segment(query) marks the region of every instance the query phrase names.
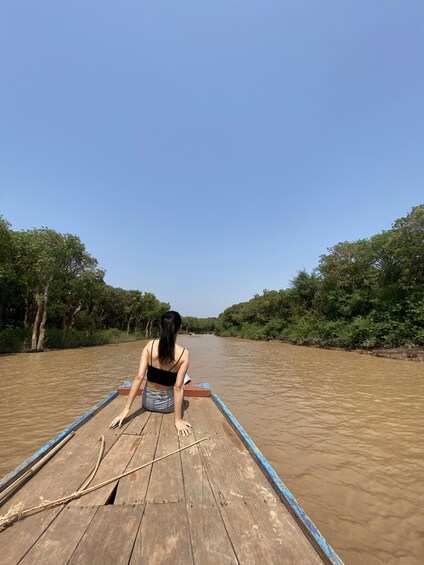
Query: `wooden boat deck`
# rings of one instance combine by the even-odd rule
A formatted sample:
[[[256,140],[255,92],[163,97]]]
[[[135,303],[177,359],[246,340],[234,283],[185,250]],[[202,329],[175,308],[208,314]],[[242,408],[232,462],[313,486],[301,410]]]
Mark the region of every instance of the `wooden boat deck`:
[[[314,564],[323,562],[292,516],[283,504],[233,428],[210,398],[190,398],[185,400],[185,416],[193,425],[193,437],[177,437],[172,414],[160,414],[138,409],[120,429],[108,429],[109,423],[122,408],[126,399],[119,395],[76,431],[75,436],[27,483],[0,508],[0,515],[4,515],[11,506],[21,502],[28,508],[40,503],[40,496],[51,501],[79,489],[94,468],[98,455],[100,434],[105,436],[106,450],[93,485],[205,437],[209,439],[96,491],[71,502],[22,519],[0,533],[0,554],[3,565],[19,563],[30,564],[95,563],[108,564],[166,563],[179,564],[279,563]]]

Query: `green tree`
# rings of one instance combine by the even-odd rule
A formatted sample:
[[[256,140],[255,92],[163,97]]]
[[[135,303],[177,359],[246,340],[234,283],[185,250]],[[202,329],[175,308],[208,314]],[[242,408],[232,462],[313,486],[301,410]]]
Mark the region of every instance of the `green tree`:
[[[85,272],[89,270],[94,270],[97,264],[96,260],[87,253],[84,246],[77,236],[66,234],[62,234],[47,228],[41,228],[15,233],[18,260],[21,271],[25,271],[25,282],[27,301],[26,313],[30,307],[30,297],[35,305],[35,314],[33,319],[31,347],[32,351],[42,351],[44,347],[44,340],[48,313],[49,299],[51,295],[65,297],[71,290],[73,282]]]

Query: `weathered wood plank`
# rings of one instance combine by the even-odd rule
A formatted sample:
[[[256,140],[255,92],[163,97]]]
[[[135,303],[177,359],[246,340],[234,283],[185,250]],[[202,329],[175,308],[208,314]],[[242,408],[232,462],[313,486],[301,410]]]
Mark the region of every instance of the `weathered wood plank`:
[[[199,449],[215,498],[219,502],[221,514],[238,558],[242,562],[278,562],[284,554],[284,563],[322,563],[318,555],[304,536],[299,527],[272,489],[263,474],[238,437],[231,429],[226,429],[229,425],[215,406],[199,399],[190,406],[190,413],[196,424],[195,430],[209,427],[222,433],[199,445]]]
[[[168,565],[188,565],[193,563],[185,502],[166,504],[147,504],[136,540],[131,558],[130,565]]]
[[[62,510],[61,506],[53,509],[44,511],[38,514],[27,517],[9,527],[0,533],[0,552],[2,565],[14,565],[19,562],[30,549],[55,518]]]
[[[163,414],[162,426],[160,432],[161,436],[168,435],[177,436],[177,430],[175,426],[175,418],[174,413],[166,413],[168,414]]]
[[[142,407],[140,407],[134,412],[129,416],[129,424],[126,429],[124,433],[127,434],[140,435],[149,420],[152,413],[148,411]]]
[[[146,494],[152,471],[152,465],[123,478],[119,481],[114,503],[115,505],[124,504],[132,504],[141,503],[145,501]],[[143,430],[141,437],[141,441],[135,452],[130,464],[130,468],[135,468],[154,459],[156,454],[156,450],[159,436],[158,423],[160,424],[160,420],[156,418],[150,418]]]
[[[198,445],[197,445],[180,453],[183,472],[183,479],[187,513],[194,561],[203,565],[224,565],[238,563],[222,518],[219,507],[213,494],[206,471],[202,461]],[[191,444],[194,440],[200,438],[195,434],[187,437],[179,436],[180,447]],[[186,401],[186,419],[191,422],[190,401]]]
[[[184,500],[184,492],[181,462],[178,452],[163,460],[153,464],[150,481],[146,496],[146,502],[154,503],[177,502]],[[161,431],[156,451],[156,458],[172,452],[179,448],[178,436],[174,427],[173,433],[163,433]],[[165,426],[173,421],[168,418],[168,422]],[[165,417],[163,421],[165,423]]]
[[[197,398],[191,398],[186,401],[187,419],[192,426],[192,431],[195,432],[196,439],[203,437],[209,437],[214,438],[220,434],[220,430],[211,425],[207,419],[203,418],[197,418],[198,413],[208,401],[211,405],[212,403],[211,399]]]
[[[79,488],[90,474],[96,462],[100,445],[98,439],[100,435],[104,435],[106,440],[105,453],[109,450],[122,434],[126,425],[117,430],[108,428],[111,421],[123,407],[126,400],[122,398],[116,398],[99,412],[89,421],[76,431],[76,435],[55,455],[53,459],[3,505],[0,510],[1,515],[5,514],[10,508],[21,501],[27,509],[40,503],[40,495],[49,500],[53,500],[72,493]],[[4,563],[16,563],[22,558],[64,507],[58,507],[29,517],[22,520],[0,533],[0,554]]]
[[[99,507],[93,519],[68,563],[74,565],[79,564],[83,565],[92,564],[128,564],[144,509],[144,505],[124,506],[109,506]]]
[[[101,463],[94,479],[90,486],[94,486],[102,482],[122,473],[128,468],[134,454],[140,443],[142,438],[139,436],[123,434],[118,440],[103,459]],[[104,505],[110,497],[118,481],[116,481],[71,502],[69,506],[87,506]]]
[[[187,512],[194,562],[200,565],[218,565],[236,564],[238,561],[218,508],[216,505],[203,505],[196,503],[186,503]]]
[[[197,445],[180,453],[182,464],[186,505],[195,563],[204,564],[222,564],[237,563],[237,559],[233,549],[221,515],[220,509],[212,491],[207,473],[202,461],[198,445]],[[181,447],[193,443],[193,436],[179,438]]]
[[[155,412],[150,412],[149,425],[142,430],[142,435],[151,435],[158,436],[160,432],[162,425],[163,414]]]
[[[84,534],[96,512],[97,508],[93,507],[73,508],[68,508],[64,509],[32,547],[20,563],[26,565],[32,565],[36,563],[41,563],[44,565],[56,565],[60,563],[67,563]]]
[[[213,495],[199,449],[199,445],[194,446],[185,450],[180,453],[181,461],[183,472],[185,499],[187,502],[200,504],[211,505],[215,504],[215,499]],[[179,441],[180,447],[189,445],[198,438],[194,435],[184,437],[180,436]]]

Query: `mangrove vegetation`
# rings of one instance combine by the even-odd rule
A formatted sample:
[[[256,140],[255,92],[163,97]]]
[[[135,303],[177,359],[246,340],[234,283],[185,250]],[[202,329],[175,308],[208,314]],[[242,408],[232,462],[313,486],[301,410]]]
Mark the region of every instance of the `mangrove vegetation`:
[[[254,339],[276,339],[298,344],[345,348],[378,349],[406,348],[410,350],[424,348],[424,204],[416,207],[406,216],[395,221],[391,228],[368,239],[338,243],[321,256],[317,267],[311,272],[301,269],[292,280],[289,288],[280,290],[265,290],[248,301],[230,306],[216,318],[199,318],[187,316],[183,318],[183,333],[215,333],[222,336],[235,336]],[[46,348],[94,345],[157,335],[160,317],[170,306],[156,298],[152,292],[116,288],[105,283],[105,272],[76,235],[63,234],[48,228],[14,231],[6,219],[0,216],[0,352],[25,351],[41,351]]]
[[[311,273],[301,269],[293,279],[289,288],[281,290],[265,290],[248,301],[236,304],[228,308],[219,316],[216,331],[220,336],[237,336],[255,339],[278,339],[298,344],[331,347],[372,349],[377,348],[424,348],[424,204],[416,207],[406,216],[395,221],[391,228],[368,239],[338,243],[321,256],[317,267]]]
[[[155,333],[162,313],[169,309],[169,304],[162,302],[151,292],[116,288],[104,282],[105,271],[99,268],[97,260],[87,252],[84,245],[77,236],[58,232],[48,228],[13,231],[7,220],[0,216],[0,352],[26,351],[41,351],[46,347],[74,347],[84,345],[95,345],[151,336]]]

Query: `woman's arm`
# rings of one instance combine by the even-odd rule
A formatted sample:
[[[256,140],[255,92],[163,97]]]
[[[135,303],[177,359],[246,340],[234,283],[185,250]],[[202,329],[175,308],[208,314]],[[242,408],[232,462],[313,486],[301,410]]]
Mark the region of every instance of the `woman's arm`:
[[[177,429],[178,434],[187,435],[191,434],[191,425],[189,422],[182,420],[182,411],[184,395],[184,389],[183,382],[189,366],[190,356],[187,349],[183,357],[182,363],[177,375],[176,382],[174,386],[174,406],[175,426]]]
[[[111,423],[109,427],[112,428],[116,426],[120,427],[123,421],[129,413],[130,409],[144,378],[146,371],[148,362],[148,358],[149,344],[147,344],[143,350],[141,356],[138,373],[134,380],[128,396],[127,402],[125,407],[122,411]]]

